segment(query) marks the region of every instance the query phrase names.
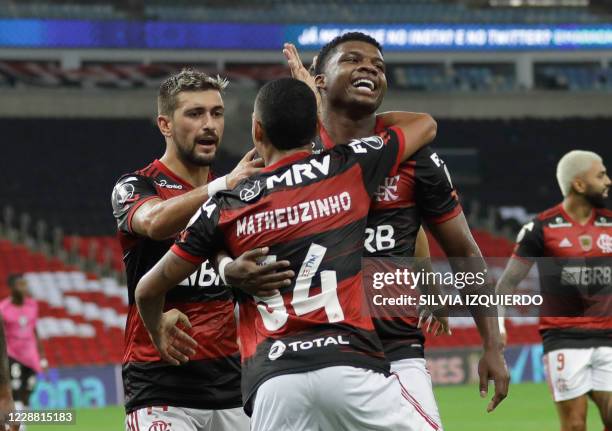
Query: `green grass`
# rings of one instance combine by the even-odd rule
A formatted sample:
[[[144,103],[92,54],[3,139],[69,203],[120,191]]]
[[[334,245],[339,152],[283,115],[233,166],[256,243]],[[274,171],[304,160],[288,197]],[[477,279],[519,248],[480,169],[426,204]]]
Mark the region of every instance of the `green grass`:
[[[511,385],[508,397],[491,413],[486,413],[486,407],[492,396],[492,385],[489,390],[490,394],[485,400],[479,397],[477,384],[449,387],[439,387],[434,389],[439,406],[442,419],[446,431],[512,431],[516,430],[525,431],[554,431],[560,429],[556,409],[546,384],[523,383]],[[588,431],[601,431],[603,427],[597,408],[593,403],[589,401],[587,425]]]
[[[446,431],[554,431],[559,429],[555,408],[545,384],[523,384],[511,385],[509,397],[492,413],[487,414],[486,409],[490,396],[486,399],[481,399],[478,394],[477,385],[442,387],[434,388]],[[124,413],[122,407],[109,407],[98,409],[79,409],[76,413],[77,424],[72,426],[67,425],[55,426],[48,425],[28,426],[28,431],[116,431],[124,430]],[[603,428],[596,407],[590,402],[587,429],[591,431],[599,431]]]
[[[85,408],[76,410],[76,424],[72,425],[27,425],[27,431],[121,431],[125,430],[124,421],[125,416],[123,407],[115,406],[102,408]]]

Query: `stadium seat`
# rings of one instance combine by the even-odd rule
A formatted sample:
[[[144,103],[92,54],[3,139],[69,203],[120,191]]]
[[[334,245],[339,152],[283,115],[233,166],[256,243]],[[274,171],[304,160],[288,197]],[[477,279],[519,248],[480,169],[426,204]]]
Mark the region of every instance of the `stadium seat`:
[[[99,279],[62,264],[55,259],[50,259],[41,254],[29,251],[25,246],[14,244],[6,240],[0,240],[0,252],[4,258],[0,260],[0,297],[8,296],[8,288],[5,283],[9,272],[22,272],[33,298],[38,301],[40,318],[37,323],[37,330],[44,345],[51,366],[85,365],[99,363],[115,363],[121,360],[123,343],[117,340],[122,340],[127,311],[127,289],[110,278]],[[109,355],[101,354],[101,346],[109,350]],[[100,340],[109,340],[109,345]]]

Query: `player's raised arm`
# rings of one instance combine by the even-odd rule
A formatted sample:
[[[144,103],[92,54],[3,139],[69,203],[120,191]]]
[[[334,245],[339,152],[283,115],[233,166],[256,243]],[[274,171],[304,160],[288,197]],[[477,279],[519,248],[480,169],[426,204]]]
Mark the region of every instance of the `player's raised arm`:
[[[309,70],[305,68],[300,57],[297,49],[294,44],[285,43],[283,49],[283,54],[287,61],[292,77],[306,83],[311,89],[315,95],[317,102],[317,110],[318,118],[321,119],[321,111],[322,103],[321,96],[317,88],[314,76],[310,72]],[[316,61],[316,56],[313,61],[313,67]]]
[[[385,127],[395,127],[401,130],[404,138],[404,144],[403,153],[400,157],[401,161],[405,161],[421,148],[430,143],[435,139],[437,132],[437,124],[431,115],[424,113],[394,111],[378,114],[377,117]]]
[[[166,293],[196,270],[197,266],[172,252],[168,251],[160,261],[139,281],[135,293],[135,298],[139,312],[152,340],[163,359],[172,364],[176,365],[187,362],[190,355],[195,354],[196,341],[187,334],[180,326],[191,328],[188,317],[176,309],[163,313]]]
[[[216,179],[205,185],[198,187],[191,191],[169,199],[153,198],[148,200],[140,205],[131,216],[130,227],[136,233],[157,240],[161,240],[173,237],[184,228],[191,217],[201,205],[218,191],[233,189],[239,181],[258,172],[263,166],[263,160],[254,158],[256,151],[252,148],[242,159],[230,174]],[[129,187],[129,183],[125,186],[120,182],[116,187]]]

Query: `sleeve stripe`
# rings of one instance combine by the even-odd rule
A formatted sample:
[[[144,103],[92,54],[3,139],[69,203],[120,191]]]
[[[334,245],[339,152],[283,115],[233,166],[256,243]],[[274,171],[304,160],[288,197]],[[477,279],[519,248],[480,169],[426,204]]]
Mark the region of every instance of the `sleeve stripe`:
[[[447,212],[443,214],[430,217],[424,217],[428,224],[440,224],[452,219],[456,217],[462,213],[462,206],[458,203],[454,208]]]
[[[134,233],[132,229],[132,218],[136,211],[141,206],[146,202],[152,199],[161,199],[159,195],[153,195],[142,199],[133,205],[130,209],[127,218],[128,232],[130,233]]]
[[[202,257],[198,256],[195,256],[187,252],[182,249],[176,244],[173,244],[170,250],[179,257],[195,265],[199,265],[203,263],[206,259]]]
[[[391,127],[390,130],[393,130],[397,136],[398,140],[398,151],[396,161],[392,169],[389,174],[389,176],[396,176],[397,172],[402,161],[402,157],[405,151],[405,138],[403,133],[401,129],[397,127]]]

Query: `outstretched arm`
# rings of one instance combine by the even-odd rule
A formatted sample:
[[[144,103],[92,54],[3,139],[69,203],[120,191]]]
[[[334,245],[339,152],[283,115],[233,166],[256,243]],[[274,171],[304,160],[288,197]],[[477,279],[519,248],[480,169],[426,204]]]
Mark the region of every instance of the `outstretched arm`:
[[[434,140],[437,133],[437,124],[431,115],[424,113],[404,112],[396,111],[382,113],[377,115],[377,117],[385,127],[397,127],[403,132],[405,143],[404,152],[400,157],[402,161],[406,161],[417,151]]]
[[[189,220],[201,205],[209,199],[216,191],[234,188],[239,181],[259,171],[263,165],[263,159],[253,159],[257,152],[253,149],[247,153],[230,174],[215,180],[208,184],[194,189],[184,194],[165,200],[155,198],[143,203],[135,212],[131,221],[132,230],[137,233],[155,240],[160,240],[172,238],[186,226]]]

